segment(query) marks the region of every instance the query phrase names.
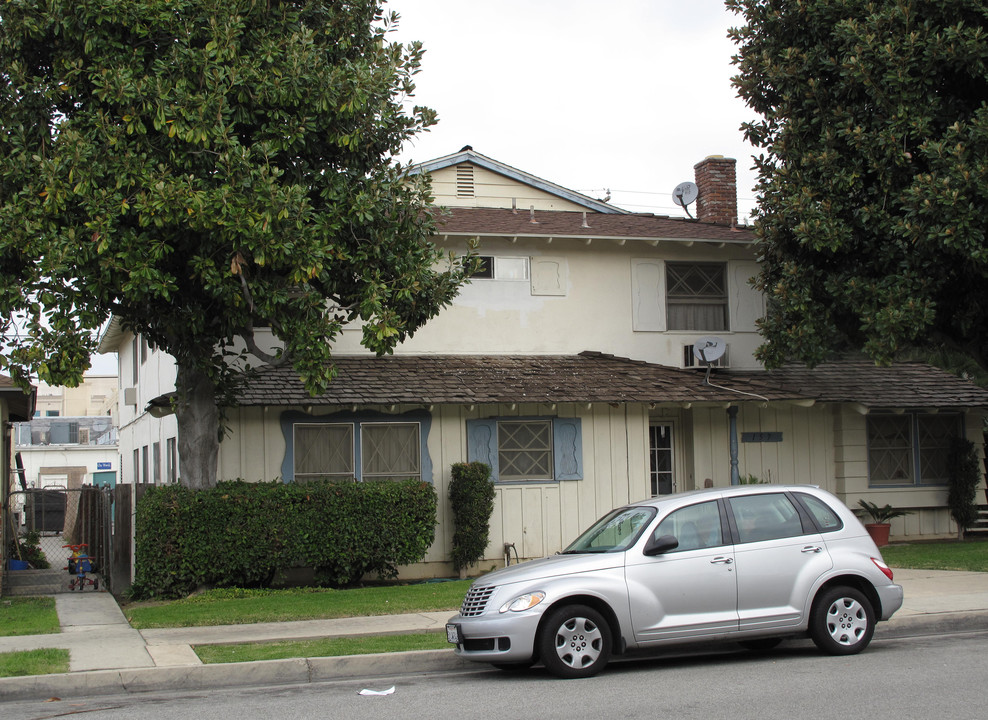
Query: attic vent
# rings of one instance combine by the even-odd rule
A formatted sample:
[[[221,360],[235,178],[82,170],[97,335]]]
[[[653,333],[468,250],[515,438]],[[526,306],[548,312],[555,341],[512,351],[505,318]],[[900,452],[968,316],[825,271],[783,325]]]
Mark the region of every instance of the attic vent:
[[[703,363],[696,359],[693,352],[694,348],[693,344],[683,345],[683,363],[682,367],[687,368],[704,367]],[[711,367],[716,368],[730,368],[729,355],[729,345],[726,345],[724,354],[715,361],[710,363]]]
[[[456,166],[456,193],[457,197],[474,197],[474,169],[472,165],[468,164],[464,164]]]

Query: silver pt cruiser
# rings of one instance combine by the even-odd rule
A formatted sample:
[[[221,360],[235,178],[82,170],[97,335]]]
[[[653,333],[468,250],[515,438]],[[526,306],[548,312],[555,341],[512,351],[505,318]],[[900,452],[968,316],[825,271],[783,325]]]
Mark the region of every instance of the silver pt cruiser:
[[[631,650],[677,644],[736,641],[751,649],[767,650],[788,637],[809,635],[821,651],[836,655],[857,654],[869,644],[877,621],[889,619],[902,604],[903,592],[858,518],[833,495],[812,486],[745,485],[664,496],[618,508],[605,515],[560,554],[491,572],[472,583],[458,614],[445,627],[458,656],[508,669],[524,668],[539,662],[560,678],[588,677],[603,669],[611,656]]]

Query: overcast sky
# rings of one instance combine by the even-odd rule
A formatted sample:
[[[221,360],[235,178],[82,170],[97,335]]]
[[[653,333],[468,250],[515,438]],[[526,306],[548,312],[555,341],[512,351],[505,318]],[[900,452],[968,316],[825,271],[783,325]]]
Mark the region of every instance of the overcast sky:
[[[435,108],[440,122],[407,148],[401,161],[423,162],[452,153],[467,145],[491,158],[599,199],[610,189],[612,203],[628,210],[683,217],[685,213],[670,200],[675,185],[694,178],[693,165],[709,155],[723,155],[737,159],[740,216],[746,217],[754,203],[754,173],[750,170],[753,151],[738,128],[754,116],[731,88],[733,44],[726,37],[727,29],[741,21],[725,9],[723,0],[390,0],[386,6],[401,14],[400,27],[391,37],[398,41],[422,40],[426,53],[413,102]],[[115,356],[95,356],[91,373],[116,373]]]
[[[735,47],[725,34],[741,20],[725,9],[723,0],[389,0],[387,7],[402,15],[394,40],[422,40],[426,51],[422,72],[417,76],[416,102],[436,109],[440,122],[407,149],[401,160],[420,162],[452,153],[469,144],[478,152],[561,185],[599,198],[610,188],[613,203],[628,210],[683,217],[683,211],[671,202],[672,191],[679,182],[694,179],[693,165],[711,154],[737,159],[740,214],[746,217],[754,203],[751,149],[739,129],[742,122],[756,118],[731,88]]]

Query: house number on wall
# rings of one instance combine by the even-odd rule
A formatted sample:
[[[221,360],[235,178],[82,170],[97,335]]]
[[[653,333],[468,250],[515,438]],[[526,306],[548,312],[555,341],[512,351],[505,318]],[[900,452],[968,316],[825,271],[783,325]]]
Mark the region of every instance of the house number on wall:
[[[783,432],[743,432],[741,438],[742,442],[749,443],[778,442],[782,442],[783,438]]]

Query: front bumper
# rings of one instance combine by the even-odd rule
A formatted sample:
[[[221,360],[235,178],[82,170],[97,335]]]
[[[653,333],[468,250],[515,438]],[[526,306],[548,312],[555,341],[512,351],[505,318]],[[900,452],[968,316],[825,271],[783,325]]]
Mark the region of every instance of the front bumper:
[[[535,639],[542,613],[533,611],[518,613],[495,613],[472,617],[454,616],[449,619],[447,626],[456,626],[458,636],[455,651],[456,655],[467,660],[492,663],[521,663],[531,661],[535,654]]]

